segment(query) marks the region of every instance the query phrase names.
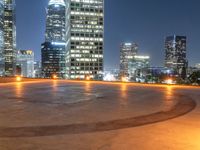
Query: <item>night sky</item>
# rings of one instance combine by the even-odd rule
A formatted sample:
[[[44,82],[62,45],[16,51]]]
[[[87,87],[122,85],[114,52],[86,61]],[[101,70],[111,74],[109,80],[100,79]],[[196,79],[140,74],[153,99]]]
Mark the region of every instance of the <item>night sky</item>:
[[[146,54],[151,56],[151,64],[155,66],[162,66],[164,58],[164,40],[165,36],[172,35],[174,34],[187,36],[187,54],[190,65],[200,62],[200,0],[105,0],[105,68],[108,69],[119,68],[119,47],[121,42],[135,42],[139,44],[139,54]],[[45,7],[47,6],[48,0],[16,0],[17,20],[17,49],[30,49],[34,50],[36,60],[40,60],[40,44],[44,42],[45,22]]]

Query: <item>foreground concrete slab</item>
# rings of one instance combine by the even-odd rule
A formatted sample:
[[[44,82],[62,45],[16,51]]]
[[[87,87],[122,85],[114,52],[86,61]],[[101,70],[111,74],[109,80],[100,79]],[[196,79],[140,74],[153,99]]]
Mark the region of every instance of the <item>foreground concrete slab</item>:
[[[0,85],[1,90],[0,97],[0,149],[5,150],[28,150],[30,149],[53,150],[57,149],[62,150],[93,150],[97,149],[104,150],[126,150],[135,149],[139,150],[152,149],[165,149],[196,150],[200,149],[199,138],[200,140],[199,101],[199,88],[191,87],[183,87],[156,85],[150,85],[118,83],[88,82],[62,81],[41,80],[36,82],[32,82],[16,83]]]

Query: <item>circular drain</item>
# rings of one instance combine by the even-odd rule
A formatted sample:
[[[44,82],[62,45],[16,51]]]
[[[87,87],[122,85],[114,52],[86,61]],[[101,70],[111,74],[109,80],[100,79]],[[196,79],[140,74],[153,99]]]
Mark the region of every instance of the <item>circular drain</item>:
[[[196,102],[190,98],[186,99],[185,100],[185,96],[180,96],[180,99],[174,107],[167,111],[162,111],[155,113],[147,115],[130,118],[121,119],[102,122],[86,123],[79,124],[61,125],[44,126],[22,127],[0,127],[0,137],[14,138],[19,137],[30,137],[49,136],[57,135],[70,134],[77,134],[88,133],[106,131],[122,129],[136,127],[150,124],[168,120],[171,119],[181,116],[193,110],[196,106]]]

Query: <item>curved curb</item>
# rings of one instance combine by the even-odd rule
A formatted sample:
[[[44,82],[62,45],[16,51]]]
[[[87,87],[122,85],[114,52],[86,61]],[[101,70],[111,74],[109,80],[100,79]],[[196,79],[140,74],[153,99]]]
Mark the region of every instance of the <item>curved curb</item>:
[[[197,105],[195,101],[189,98],[185,100],[185,95],[182,100],[178,101],[176,105],[174,107],[167,111],[162,111],[155,113],[147,115],[130,118],[115,120],[102,122],[88,123],[79,124],[61,125],[44,126],[22,127],[0,127],[0,137],[9,138],[31,137],[50,136],[57,135],[78,134],[87,133],[98,132],[115,130],[129,128],[141,126],[155,123],[175,118],[186,114],[193,110],[196,106]]]

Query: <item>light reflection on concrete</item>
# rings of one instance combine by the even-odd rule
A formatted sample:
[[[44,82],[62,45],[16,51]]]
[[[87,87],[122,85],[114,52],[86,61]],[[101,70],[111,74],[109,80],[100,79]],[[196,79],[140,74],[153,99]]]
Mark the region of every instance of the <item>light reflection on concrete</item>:
[[[91,91],[91,83],[88,81],[89,82],[85,82],[85,84],[84,89],[86,93],[90,93]]]
[[[15,94],[17,98],[22,98],[23,96],[23,83],[19,82],[18,82],[14,85],[16,86],[15,90]]]
[[[163,104],[165,107],[164,111],[165,109],[166,111],[170,109],[173,105],[175,105],[177,101],[176,102],[177,96],[175,96],[174,92],[175,88],[174,90],[173,86],[167,85],[169,86],[164,87],[164,95]]]
[[[170,101],[171,101],[174,95],[172,94],[174,94],[173,92],[174,88],[171,86],[167,86],[166,89],[165,96],[165,100]]]
[[[120,104],[123,105],[127,105],[128,101],[128,85],[126,83],[122,83],[120,86],[120,97],[122,97],[118,100],[120,100]]]
[[[58,86],[57,88],[58,84],[58,81],[57,80],[53,80],[53,90],[54,92],[58,91]]]

